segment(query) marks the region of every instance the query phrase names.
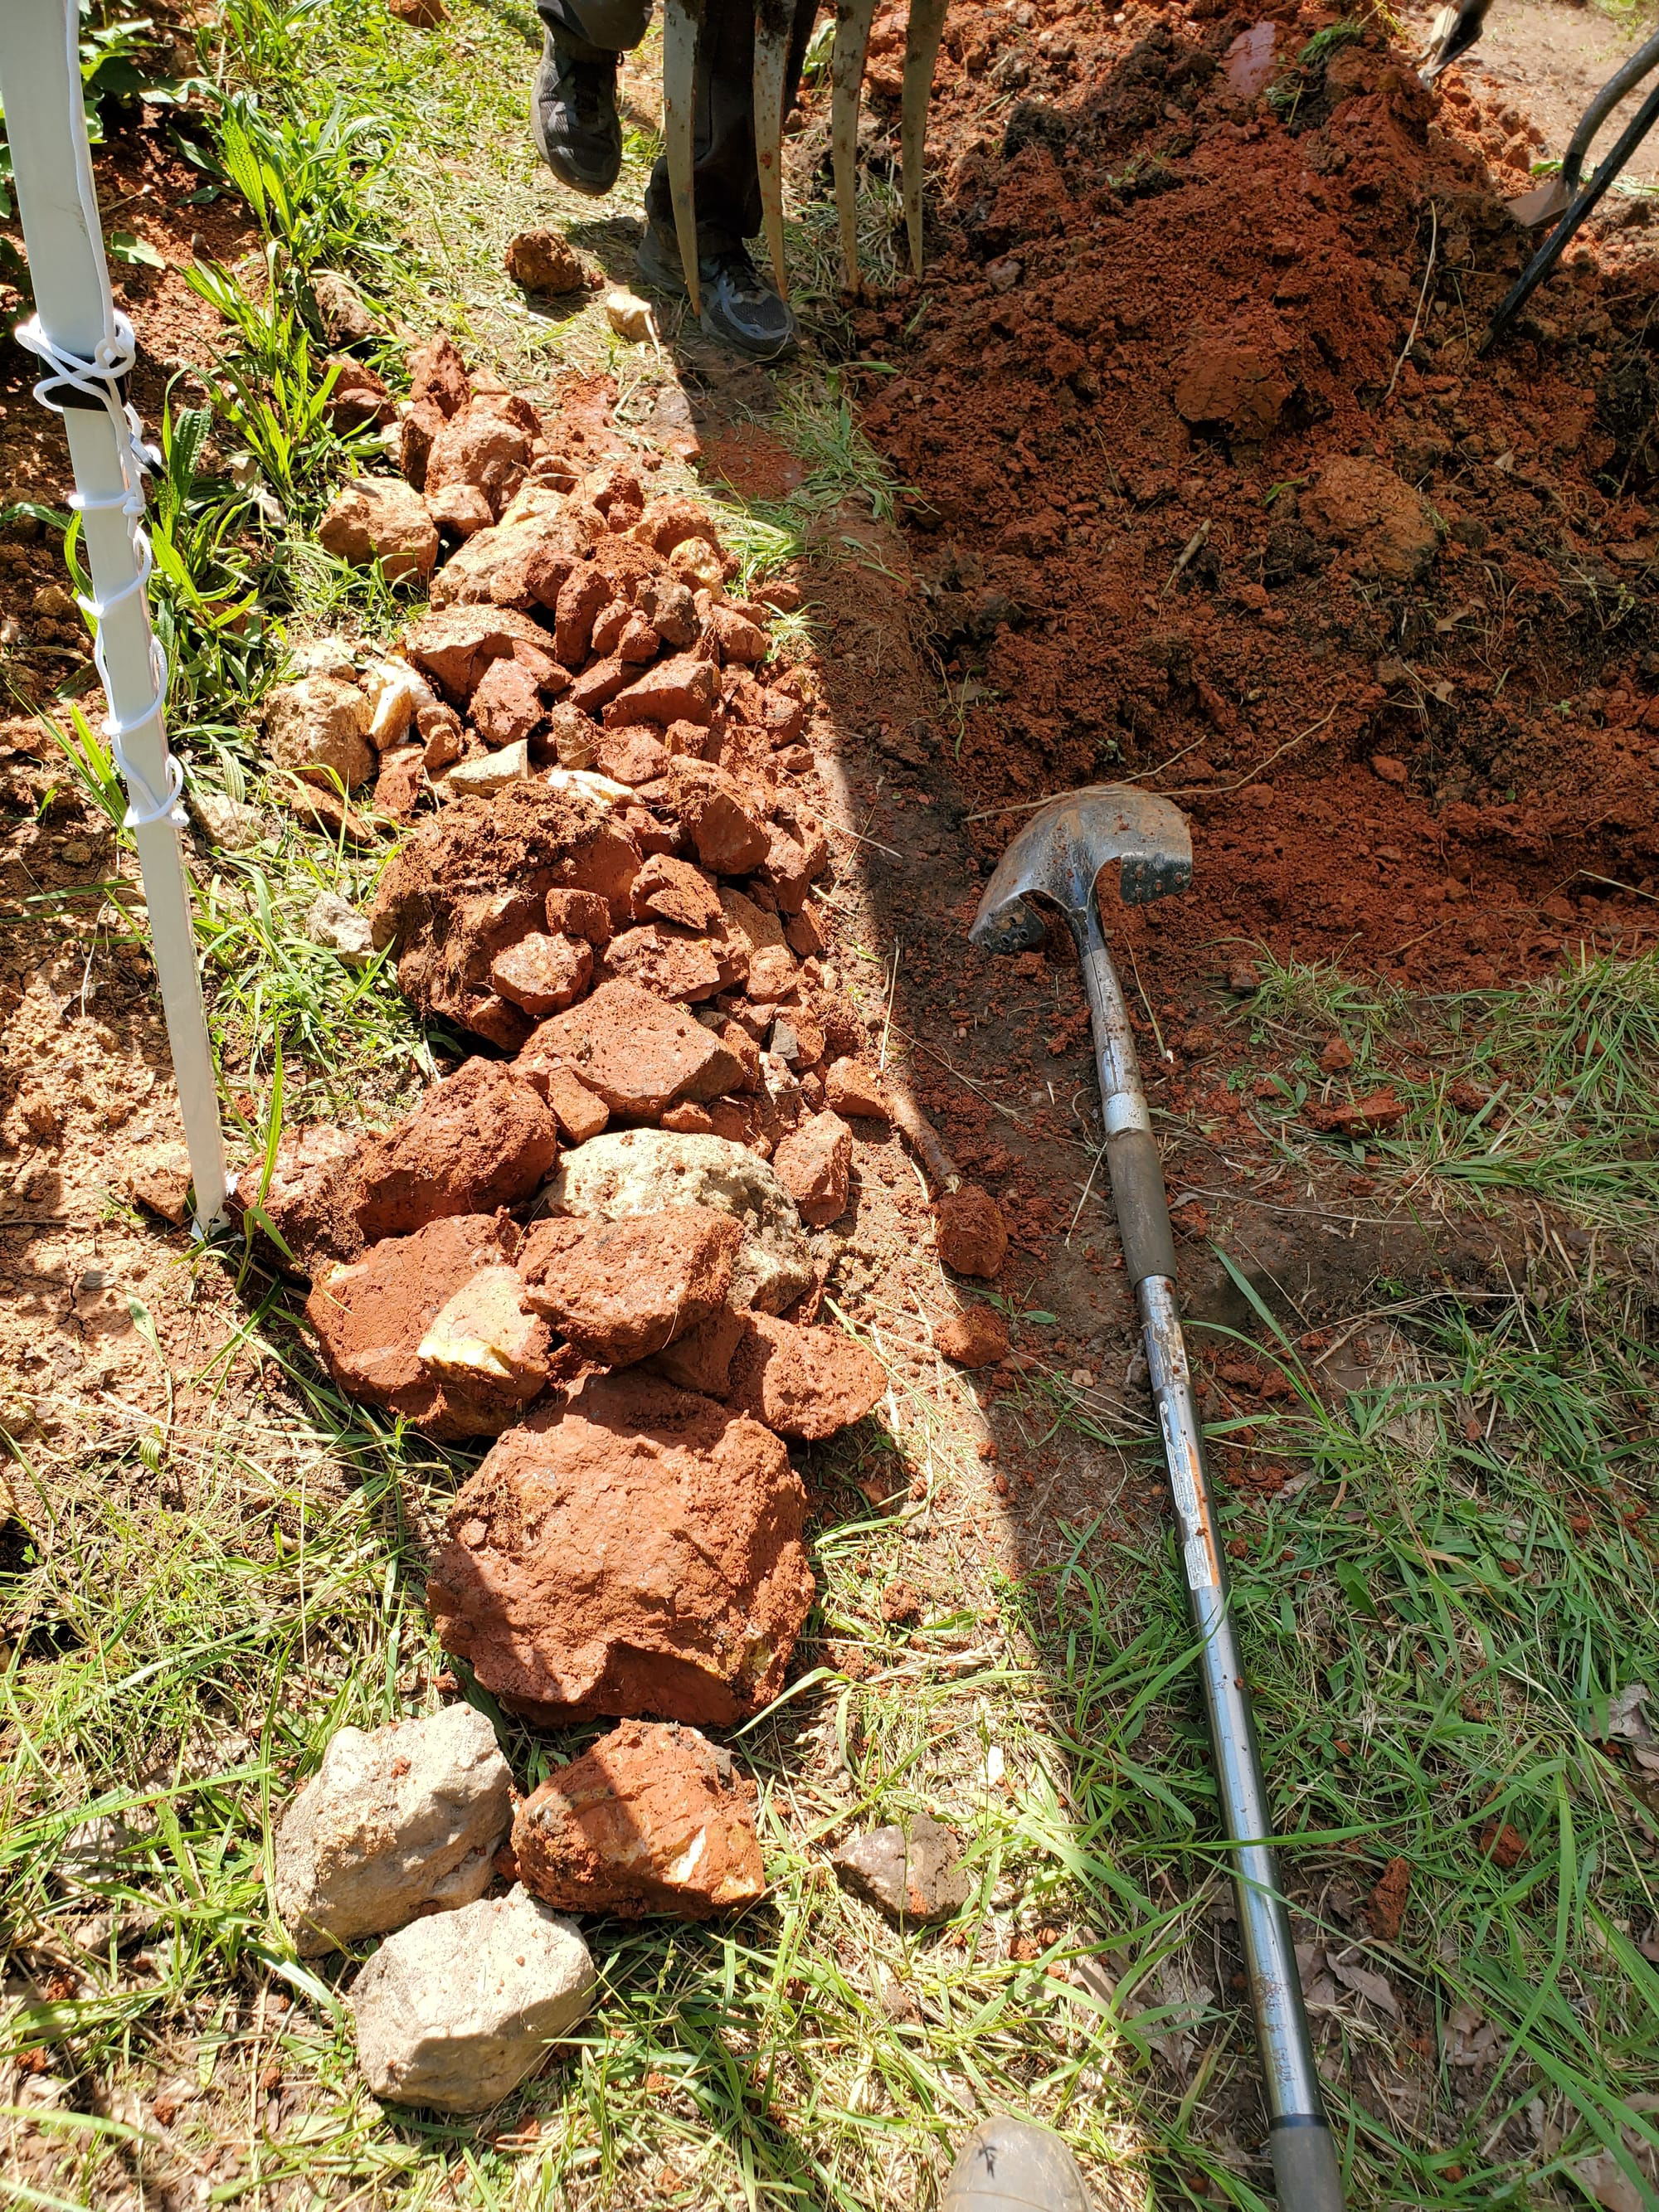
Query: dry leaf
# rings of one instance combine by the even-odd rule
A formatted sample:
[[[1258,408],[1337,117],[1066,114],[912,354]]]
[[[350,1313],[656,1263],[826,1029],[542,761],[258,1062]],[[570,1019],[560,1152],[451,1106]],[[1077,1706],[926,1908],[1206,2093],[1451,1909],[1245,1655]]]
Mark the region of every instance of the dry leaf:
[[[1384,1977],[1369,1969],[1333,1959],[1330,1962],[1331,1972],[1346,1986],[1395,2017],[1399,2017],[1400,2008],[1391,1985]]]
[[[1609,2212],[1644,2212],[1644,2195],[1618,2165],[1611,2153],[1604,2149],[1590,2157],[1574,2161],[1571,2169],[1575,2179],[1594,2202]]]
[[[1392,1942],[1398,1939],[1409,1898],[1410,1872],[1407,1860],[1396,1856],[1388,1862],[1364,1909],[1368,1924],[1377,1939]]]

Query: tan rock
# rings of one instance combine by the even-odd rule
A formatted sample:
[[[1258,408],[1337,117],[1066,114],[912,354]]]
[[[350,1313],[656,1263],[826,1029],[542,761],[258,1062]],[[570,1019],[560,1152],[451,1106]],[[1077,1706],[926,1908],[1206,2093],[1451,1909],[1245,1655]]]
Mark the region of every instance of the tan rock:
[[[356,567],[380,563],[388,582],[415,576],[423,579],[431,574],[439,550],[438,531],[419,493],[396,478],[362,477],[351,480],[337,493],[318,526],[318,538],[325,550]]]
[[[531,434],[500,413],[481,404],[476,398],[450,419],[434,438],[428,458],[423,488],[429,495],[455,483],[470,485],[483,494],[497,516],[521,484],[531,458]]]
[[[471,1389],[497,1389],[526,1403],[547,1385],[551,1340],[546,1321],[528,1304],[523,1282],[516,1269],[504,1265],[486,1267],[469,1278],[446,1302],[429,1323],[416,1350],[421,1367],[440,1382]]]
[[[375,757],[367,738],[373,717],[369,702],[356,684],[331,676],[311,675],[271,688],[264,700],[265,744],[276,764],[327,789],[337,780],[349,790],[362,784],[375,772]]]

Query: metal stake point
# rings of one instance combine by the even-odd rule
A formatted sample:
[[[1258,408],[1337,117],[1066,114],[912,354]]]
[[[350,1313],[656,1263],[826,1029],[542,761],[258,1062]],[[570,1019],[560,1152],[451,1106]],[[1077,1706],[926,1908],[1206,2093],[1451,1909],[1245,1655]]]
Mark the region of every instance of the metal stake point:
[[[198,1229],[223,1214],[227,1174],[216,1075],[206,1024],[179,835],[181,773],[168,754],[164,724],[166,661],[151,633],[146,586],[149,559],[140,520],[143,507],[137,425],[122,398],[122,381],[133,361],[132,331],[112,306],[82,100],[76,0],[9,0],[0,13],[0,87],[38,313],[16,335],[47,367],[35,396],[64,416],[93,592],[83,604],[96,626],[95,655],[109,709],[104,728],[128,788],[127,824],[135,837],[192,1176]]]

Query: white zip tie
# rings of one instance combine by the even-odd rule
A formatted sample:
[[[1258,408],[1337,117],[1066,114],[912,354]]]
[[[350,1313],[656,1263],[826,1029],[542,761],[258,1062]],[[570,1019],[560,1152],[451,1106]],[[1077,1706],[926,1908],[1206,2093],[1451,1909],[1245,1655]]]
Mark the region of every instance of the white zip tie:
[[[89,498],[77,492],[67,502],[75,513],[119,510],[128,517],[137,575],[105,602],[77,593],[78,604],[94,626],[94,660],[107,700],[112,695],[103,644],[103,623],[107,612],[134,594],[144,595],[155,566],[150,544],[142,520],[146,508],[142,475],[160,465],[161,455],[144,441],[140,419],[118,388],[136,360],[136,337],[128,317],[115,310],[110,335],[101,340],[92,360],[72,354],[49,340],[35,316],[15,328],[17,342],[46,364],[50,373],[33,387],[37,402],[63,416],[71,403],[56,395],[70,391],[105,408],[114,428],[125,488],[121,493]],[[167,819],[177,833],[188,827],[182,806],[184,770],[176,757],[167,752],[167,791],[159,794],[125,750],[125,740],[157,719],[165,706],[170,674],[166,653],[152,630],[149,638],[153,697],[139,714],[125,720],[110,712],[100,725],[115,763],[134,797],[130,797],[124,825],[133,830]]]

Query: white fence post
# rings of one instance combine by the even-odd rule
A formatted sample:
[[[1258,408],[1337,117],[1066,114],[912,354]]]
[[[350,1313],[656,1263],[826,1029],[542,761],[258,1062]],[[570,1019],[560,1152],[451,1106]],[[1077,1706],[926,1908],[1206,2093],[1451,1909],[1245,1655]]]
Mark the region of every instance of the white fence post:
[[[36,395],[64,416],[93,596],[86,605],[97,626],[96,658],[110,713],[105,728],[125,783],[191,1164],[198,1228],[222,1214],[227,1178],[223,1140],[179,836],[181,772],[168,753],[164,721],[167,665],[149,624],[139,431],[125,403],[122,380],[134,356],[131,327],[112,306],[83,113],[76,0],[0,0],[0,89],[37,313],[15,335],[46,368]]]

